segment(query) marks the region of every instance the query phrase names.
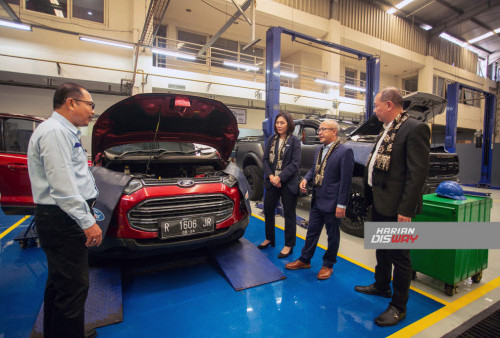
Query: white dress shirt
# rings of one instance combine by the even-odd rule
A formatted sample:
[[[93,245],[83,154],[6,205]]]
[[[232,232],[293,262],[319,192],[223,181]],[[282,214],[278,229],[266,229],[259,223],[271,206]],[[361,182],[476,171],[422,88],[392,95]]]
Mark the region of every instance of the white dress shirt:
[[[38,204],[49,205],[57,205],[65,212],[84,230],[90,227],[96,222],[86,201],[97,197],[98,191],[93,177],[88,166],[87,158],[80,139],[81,131],[64,117],[56,112],[53,112],[52,116],[36,128],[30,140],[28,148],[28,167],[34,202]]]

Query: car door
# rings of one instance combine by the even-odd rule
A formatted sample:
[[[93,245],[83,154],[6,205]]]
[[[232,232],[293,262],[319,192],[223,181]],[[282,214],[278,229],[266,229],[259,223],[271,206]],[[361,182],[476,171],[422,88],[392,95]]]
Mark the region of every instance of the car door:
[[[24,214],[34,207],[30,183],[27,166],[27,151],[29,140],[34,130],[39,123],[28,118],[12,117],[4,117],[0,118],[0,203],[3,211],[7,214]]]

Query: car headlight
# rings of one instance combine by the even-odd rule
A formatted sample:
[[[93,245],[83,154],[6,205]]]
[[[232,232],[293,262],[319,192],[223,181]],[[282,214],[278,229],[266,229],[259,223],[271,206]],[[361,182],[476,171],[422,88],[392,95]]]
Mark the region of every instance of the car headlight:
[[[230,188],[234,187],[237,183],[237,179],[233,176],[232,175],[228,175],[223,178],[223,184],[224,184]]]
[[[132,179],[123,191],[124,194],[129,195],[137,191],[143,187],[142,181],[139,179]]]

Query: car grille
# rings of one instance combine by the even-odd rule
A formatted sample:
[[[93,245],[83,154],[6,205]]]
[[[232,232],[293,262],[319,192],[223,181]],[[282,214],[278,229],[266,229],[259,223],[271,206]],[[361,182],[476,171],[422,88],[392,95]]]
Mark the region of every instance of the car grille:
[[[170,185],[176,185],[180,181],[185,179],[181,178],[164,178],[160,179],[152,178],[142,178],[142,181],[145,186],[156,186],[163,185],[161,186]],[[196,184],[217,183],[222,182],[222,177],[218,176],[212,176],[208,177],[185,178],[194,181],[195,185]]]
[[[176,217],[195,216],[214,214],[216,223],[222,222],[229,218],[233,213],[234,203],[230,198],[223,194],[206,194],[204,195],[178,196],[150,199],[143,201],[131,209],[127,215],[128,220],[131,227],[143,231],[158,231],[159,226],[158,223],[160,219]]]

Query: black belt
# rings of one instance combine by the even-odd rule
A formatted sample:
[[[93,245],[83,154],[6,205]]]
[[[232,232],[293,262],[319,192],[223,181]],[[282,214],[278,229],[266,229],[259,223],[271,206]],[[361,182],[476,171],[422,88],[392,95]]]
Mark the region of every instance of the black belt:
[[[47,210],[55,210],[59,209],[61,210],[59,206],[58,205],[36,204],[36,207],[39,208]],[[91,210],[91,212],[94,205],[95,205],[96,199],[97,198],[94,198],[86,200],[86,202]]]

